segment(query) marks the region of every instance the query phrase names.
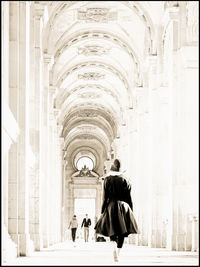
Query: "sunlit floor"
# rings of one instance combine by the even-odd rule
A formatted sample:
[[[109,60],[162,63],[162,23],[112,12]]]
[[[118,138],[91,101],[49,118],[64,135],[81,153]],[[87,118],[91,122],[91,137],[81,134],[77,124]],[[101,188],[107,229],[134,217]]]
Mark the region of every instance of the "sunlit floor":
[[[75,242],[76,245],[70,241],[67,241],[50,247],[38,252],[33,252],[32,256],[26,257],[20,257],[8,262],[3,264],[4,266],[8,265],[23,266],[23,265],[30,266],[48,265],[55,266],[62,266],[83,265],[87,266],[92,265],[106,265],[104,266],[112,265],[147,266],[173,265],[182,266],[199,266],[198,253],[196,252],[186,252],[170,251],[165,249],[151,248],[126,244],[125,243],[121,253],[120,258],[118,263],[113,261],[112,247],[110,242],[97,242],[91,241],[85,244],[83,240]]]

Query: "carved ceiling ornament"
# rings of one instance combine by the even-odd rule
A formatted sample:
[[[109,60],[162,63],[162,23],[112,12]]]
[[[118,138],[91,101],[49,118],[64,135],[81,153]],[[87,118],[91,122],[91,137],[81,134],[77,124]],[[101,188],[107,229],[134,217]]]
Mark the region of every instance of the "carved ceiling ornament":
[[[86,72],[82,74],[78,74],[78,78],[80,79],[89,80],[96,80],[103,79],[105,76],[105,74],[96,72]]]
[[[140,61],[138,56],[131,46],[124,41],[124,40],[117,36],[113,34],[105,32],[99,31],[91,31],[89,32],[85,32],[78,35],[76,35],[70,39],[66,40],[62,46],[57,50],[54,57],[56,62],[58,60],[56,60],[65,50],[66,49],[83,39],[83,37],[86,38],[90,38],[94,39],[98,38],[105,39],[108,41],[110,41],[121,47],[125,52],[129,54],[133,60],[134,68],[135,68],[135,72],[140,73]],[[76,70],[80,67],[74,67],[72,71],[75,70]],[[141,83],[139,82],[141,81],[136,81],[137,84]],[[69,70],[68,75],[71,73]],[[109,47],[108,50],[109,52]]]
[[[81,118],[74,117],[70,120],[69,120],[64,124],[62,134],[63,136],[67,136],[70,131],[75,127],[81,127],[86,124],[91,124],[91,122],[94,128],[95,126],[95,129],[100,129],[104,131],[107,135],[108,136],[110,141],[114,139],[115,137],[114,130],[112,126],[113,125],[108,124],[108,123],[104,118],[100,117],[92,119],[93,118],[84,118],[84,120]]]
[[[118,105],[120,105],[120,103],[118,95],[117,96],[116,91],[113,92],[109,89],[99,84],[86,84],[82,85],[77,86],[72,89],[62,89],[65,93],[60,100],[59,104],[60,108],[64,102],[64,101],[66,98],[74,93],[77,93],[78,91],[85,90],[97,90],[101,93],[102,91],[113,97]],[[100,96],[101,95],[97,96],[100,97]]]
[[[110,9],[106,8],[101,8],[98,7],[94,8],[81,8],[77,9],[77,18],[78,20],[82,20],[89,23],[91,22],[106,23],[110,21],[116,21],[117,19],[117,12],[115,11],[110,11]]]
[[[79,92],[78,97],[86,99],[84,98],[95,99],[102,97],[101,96],[101,95],[94,92],[83,92],[85,93],[80,93]]]
[[[84,165],[81,170],[73,174],[73,177],[87,177],[85,176],[90,177],[98,177],[98,176],[94,171],[90,170],[89,169],[86,165]]]
[[[97,117],[98,116],[97,112],[91,111],[80,111],[77,113],[77,117]]]
[[[69,75],[76,69],[76,70],[80,69],[84,67],[92,67],[92,68],[96,67],[106,69],[104,70],[109,71],[115,75],[121,80],[124,85],[124,86],[129,92],[130,88],[130,87],[126,78],[121,72],[112,65],[103,63],[98,61],[86,61],[88,62],[80,63],[79,63],[67,70],[60,76],[56,82],[57,86],[60,87],[62,83],[67,77]],[[82,74],[77,78],[82,79],[91,80],[104,78],[105,74],[101,73],[95,72],[87,72]]]
[[[63,13],[63,11],[69,8],[77,3],[79,3],[79,1],[58,1],[57,0],[58,4],[54,4],[56,5],[52,7],[51,14],[50,18],[48,22],[46,34],[45,33],[46,44],[45,46],[51,45],[51,42],[48,41],[51,39],[51,35],[55,33],[52,30],[52,25],[55,25],[56,20],[60,18],[59,17],[58,14]],[[151,31],[151,35],[150,39],[153,39],[154,29],[153,24],[149,15],[148,14],[148,8],[149,7],[145,8],[139,2],[135,1],[121,1],[121,3],[129,8],[139,16],[144,22],[146,26],[149,26],[150,24]],[[94,11],[92,13],[90,10],[90,14],[93,13],[93,17],[95,16]],[[97,13],[96,16],[98,15],[99,16],[100,15],[96,12]],[[85,13],[87,10],[88,9],[85,9]]]
[[[86,46],[82,46],[78,47],[78,54],[82,54],[86,56],[97,55],[97,56],[101,56],[105,54],[107,54],[110,49],[109,47],[105,47],[97,45],[84,45]]]

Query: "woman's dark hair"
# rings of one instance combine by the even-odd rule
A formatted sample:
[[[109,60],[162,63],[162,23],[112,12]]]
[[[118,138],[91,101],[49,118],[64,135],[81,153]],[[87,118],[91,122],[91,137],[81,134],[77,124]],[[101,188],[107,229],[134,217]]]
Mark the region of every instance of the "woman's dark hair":
[[[111,167],[111,170],[114,171],[119,171],[120,167],[120,161],[117,159],[115,159]]]

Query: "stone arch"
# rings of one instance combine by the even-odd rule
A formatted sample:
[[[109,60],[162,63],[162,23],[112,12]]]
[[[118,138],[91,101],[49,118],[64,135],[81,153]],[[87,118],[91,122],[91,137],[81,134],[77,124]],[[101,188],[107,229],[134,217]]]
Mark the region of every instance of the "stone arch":
[[[96,66],[96,67],[104,69],[104,70],[112,72],[113,74],[118,76],[118,77],[125,86],[126,90],[127,90],[128,96],[129,106],[132,107],[132,98],[131,87],[129,83],[126,78],[122,75],[120,71],[111,65],[106,64],[100,61],[83,61],[85,62],[80,62],[63,71],[63,72],[57,80],[56,83],[55,81],[57,87],[61,87],[60,86],[66,77],[71,74],[74,70],[79,70],[80,68],[87,67],[92,67]]]
[[[95,136],[97,135],[91,134],[87,134],[77,133],[77,134],[70,136],[66,141],[65,139],[64,146],[64,150],[66,150],[67,151],[69,147],[70,146],[74,144],[74,142],[76,142],[79,140],[77,139],[84,140],[95,140],[93,141],[98,142],[103,149],[104,153],[104,155],[106,155],[110,148],[110,144],[106,143],[102,138]],[[85,143],[85,146],[90,146],[89,144]]]
[[[79,146],[79,147],[73,150],[70,155],[72,164],[74,165],[74,161],[76,156],[78,153],[83,151],[85,152],[89,151],[90,152],[94,155],[96,162],[94,169],[95,170],[97,170],[99,168],[100,160],[100,156],[97,150],[92,147],[88,146]]]
[[[118,126],[117,119],[115,116],[115,113],[113,117],[112,114],[108,113],[106,109],[105,111],[105,108],[98,109],[98,110],[94,107],[88,108],[87,106],[86,108],[80,107],[74,107],[72,110],[67,113],[62,122],[63,126],[64,125],[71,119],[73,119],[73,117],[77,117],[77,116],[83,119],[84,118],[94,118],[98,116],[102,118],[110,125],[113,132],[113,136],[116,137],[117,135],[118,129],[117,131]]]
[[[67,122],[67,126],[65,125],[63,126],[63,130],[62,134],[65,138],[70,131],[72,129],[76,126],[85,125],[85,124],[90,125],[94,125],[102,129],[108,136],[111,142],[114,138],[112,131],[111,133],[112,128],[108,129],[107,125],[105,125],[102,121],[96,120],[89,120],[89,117],[88,119],[84,119],[84,123],[81,119],[77,118],[78,119],[74,119]]]
[[[149,13],[145,7],[141,5],[141,4],[134,1],[125,2],[123,1],[118,1],[123,4],[129,8],[138,15],[138,16],[149,30],[150,35],[149,36],[151,40],[152,40],[154,36],[154,31],[155,33],[153,22]],[[44,50],[48,52],[48,36],[50,35],[51,27],[55,22],[55,21],[58,17],[58,14],[62,14],[62,11],[66,8],[68,8],[80,2],[81,1],[69,1],[66,3],[67,2],[62,3],[64,2],[57,3],[56,7],[54,6],[47,23],[44,36],[43,35]]]

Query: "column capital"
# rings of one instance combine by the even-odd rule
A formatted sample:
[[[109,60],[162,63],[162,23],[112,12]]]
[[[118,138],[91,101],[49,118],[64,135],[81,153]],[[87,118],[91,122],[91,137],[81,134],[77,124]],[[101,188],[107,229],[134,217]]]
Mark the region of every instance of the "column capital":
[[[34,6],[34,17],[37,19],[39,19],[44,15],[45,11],[45,6],[39,3],[39,1],[35,1]]]

